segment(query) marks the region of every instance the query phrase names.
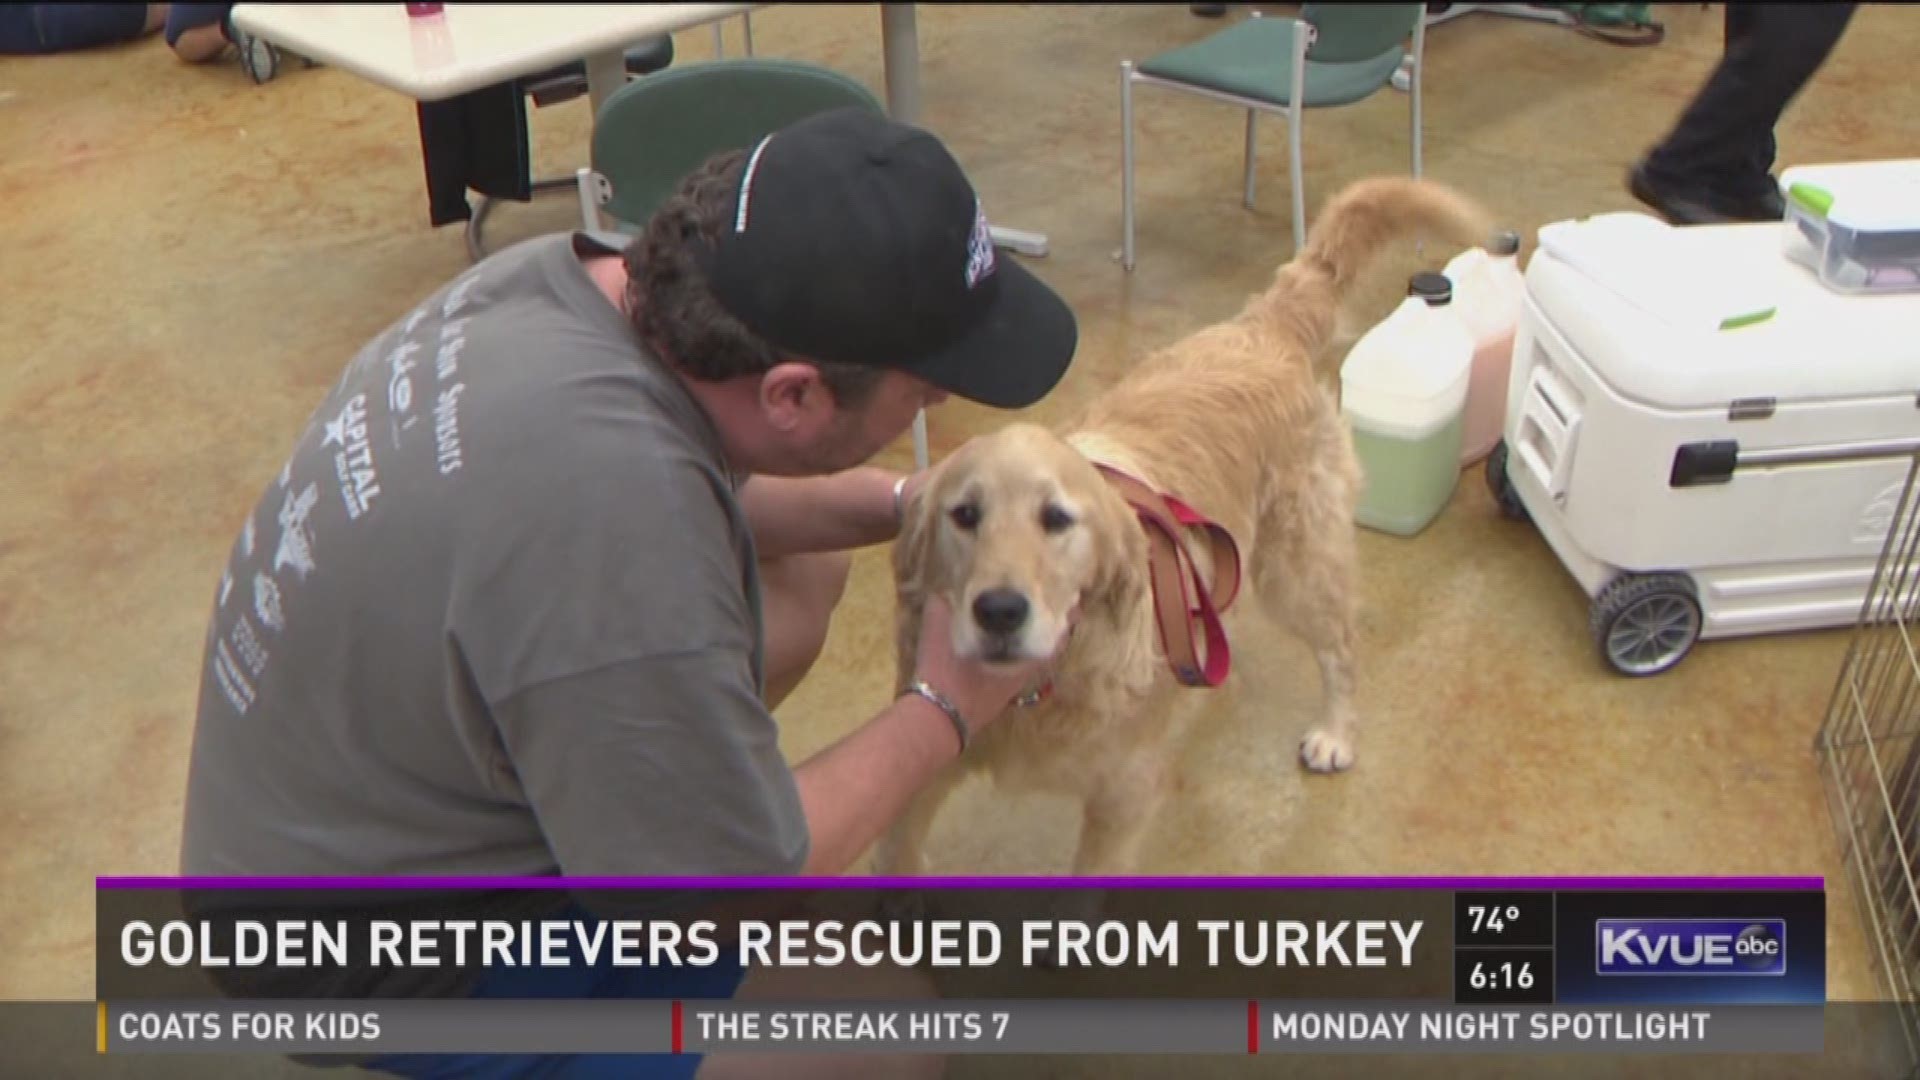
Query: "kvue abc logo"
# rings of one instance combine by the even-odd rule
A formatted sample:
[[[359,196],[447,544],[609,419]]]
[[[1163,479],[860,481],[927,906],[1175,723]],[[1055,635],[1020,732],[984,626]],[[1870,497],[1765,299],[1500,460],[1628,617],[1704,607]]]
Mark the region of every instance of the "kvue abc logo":
[[[1784,919],[1601,919],[1596,921],[1596,972],[1601,975],[1635,975],[1780,976],[1786,972],[1786,927]]]

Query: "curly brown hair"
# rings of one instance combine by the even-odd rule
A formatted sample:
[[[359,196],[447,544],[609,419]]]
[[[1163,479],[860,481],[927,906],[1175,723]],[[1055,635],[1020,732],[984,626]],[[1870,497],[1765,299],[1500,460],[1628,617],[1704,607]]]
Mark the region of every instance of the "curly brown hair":
[[[734,194],[747,154],[737,149],[715,155],[690,174],[651,217],[644,231],[627,246],[623,258],[628,277],[628,308],[639,336],[663,349],[676,367],[700,381],[717,381],[765,372],[789,357],[753,333],[722,308],[708,286],[694,254],[696,246],[715,242],[732,215]],[[882,377],[878,367],[804,359],[819,370],[824,384],[841,407],[857,407],[864,403]]]

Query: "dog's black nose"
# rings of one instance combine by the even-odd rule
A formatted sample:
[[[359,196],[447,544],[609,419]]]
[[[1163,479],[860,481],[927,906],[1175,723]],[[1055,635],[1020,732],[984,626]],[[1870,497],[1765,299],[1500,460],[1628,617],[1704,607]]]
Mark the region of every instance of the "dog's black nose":
[[[1019,629],[1026,620],[1030,609],[1029,601],[1022,593],[1010,588],[997,588],[984,591],[977,596],[972,606],[975,620],[982,629],[991,633],[1006,634]]]

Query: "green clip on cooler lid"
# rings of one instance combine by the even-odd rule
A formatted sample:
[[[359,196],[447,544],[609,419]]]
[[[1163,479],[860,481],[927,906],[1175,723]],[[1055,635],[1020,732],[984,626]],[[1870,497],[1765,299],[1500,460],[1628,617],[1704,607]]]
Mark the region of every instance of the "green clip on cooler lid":
[[[1830,192],[1806,182],[1795,182],[1788,187],[1788,199],[1820,218],[1825,218],[1833,203],[1833,197]]]
[[[1787,200],[1807,213],[1845,229],[1866,234],[1920,232],[1920,159],[1898,160],[1803,166],[1785,170],[1779,178]]]

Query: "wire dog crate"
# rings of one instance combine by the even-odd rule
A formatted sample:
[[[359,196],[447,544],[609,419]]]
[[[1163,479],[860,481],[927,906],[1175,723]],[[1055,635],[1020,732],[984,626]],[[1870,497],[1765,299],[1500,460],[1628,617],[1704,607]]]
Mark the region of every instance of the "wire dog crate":
[[[1828,800],[1842,847],[1842,857],[1854,879],[1870,943],[1878,955],[1880,973],[1898,1010],[1910,1054],[1920,1062],[1920,454],[1916,454],[1890,519],[1886,541],[1815,746],[1824,761]]]

